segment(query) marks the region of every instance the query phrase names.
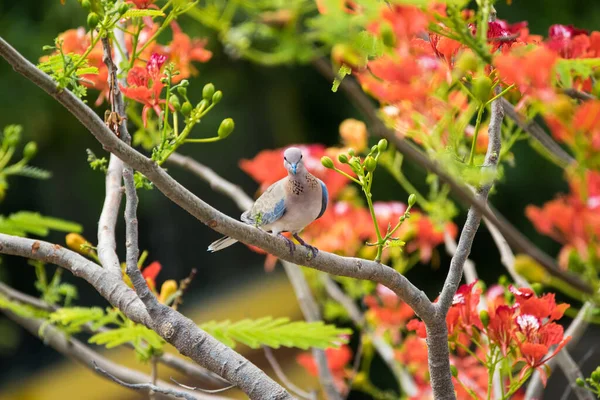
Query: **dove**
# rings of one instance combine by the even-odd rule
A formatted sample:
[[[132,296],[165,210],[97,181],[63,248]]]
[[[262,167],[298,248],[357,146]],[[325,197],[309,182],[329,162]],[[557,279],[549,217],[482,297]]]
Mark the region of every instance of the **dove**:
[[[252,207],[241,215],[241,219],[244,223],[255,226],[276,236],[282,237],[286,242],[292,255],[295,250],[295,243],[281,234],[285,232],[291,232],[294,238],[302,245],[308,248],[315,258],[319,250],[305,242],[299,234],[305,227],[323,215],[328,205],[328,192],[326,186],[322,181],[311,174],[305,167],[301,150],[295,147],[290,147],[284,151],[283,163],[288,173],[286,177],[272,184],[255,202]],[[214,242],[208,247],[208,251],[213,252],[221,250],[234,244],[238,240],[226,236]]]

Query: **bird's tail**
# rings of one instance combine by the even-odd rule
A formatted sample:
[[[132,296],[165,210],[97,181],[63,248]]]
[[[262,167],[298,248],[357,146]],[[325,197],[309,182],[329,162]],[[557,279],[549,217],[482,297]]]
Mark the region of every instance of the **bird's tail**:
[[[221,250],[230,246],[236,243],[238,241],[237,240],[227,236],[224,237],[214,242],[209,245],[207,250],[211,252],[215,252]]]

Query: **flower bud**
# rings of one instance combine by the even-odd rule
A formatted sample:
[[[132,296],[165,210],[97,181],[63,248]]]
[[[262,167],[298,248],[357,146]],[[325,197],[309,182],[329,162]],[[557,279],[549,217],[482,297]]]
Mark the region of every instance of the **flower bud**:
[[[81,3],[82,7],[86,9],[89,9],[91,7],[91,3],[90,0],[82,0]]]
[[[98,25],[99,21],[100,20],[99,15],[94,12],[90,12],[92,13],[88,14],[87,21],[88,26],[92,29],[93,29]]]
[[[209,103],[207,100],[203,99],[196,105],[196,108],[200,110],[204,110],[208,107]]]
[[[179,99],[176,95],[175,96],[174,94],[169,97],[169,102],[173,107],[176,111],[180,111],[181,107],[181,105]]]
[[[378,143],[378,145],[377,145],[380,152],[384,152],[387,148],[388,147],[388,143],[386,139],[381,139]]]
[[[185,101],[181,107],[181,110],[182,114],[186,116],[189,115],[193,108],[192,104],[188,101]]]
[[[365,161],[364,164],[365,168],[368,172],[372,172],[376,169],[377,163],[377,162],[373,157],[369,156],[368,156]]]
[[[218,129],[218,134],[219,138],[224,139],[230,135],[234,129],[235,125],[233,119],[231,118],[225,118],[221,123]]]
[[[490,321],[490,317],[488,311],[484,310],[483,309],[480,313],[480,319],[484,327],[488,328],[487,327]]]
[[[212,97],[212,102],[215,104],[219,103],[221,100],[223,96],[223,93],[220,91],[216,91]]]
[[[84,237],[79,234],[75,233],[70,233],[66,235],[65,239],[68,248],[74,251],[83,255],[89,255],[92,250],[88,247],[81,248],[83,246],[92,246]]]
[[[161,289],[159,296],[159,299],[158,299],[161,304],[166,304],[166,302],[173,294],[177,292],[178,286],[176,281],[174,280],[167,280],[162,284]]]
[[[369,380],[367,374],[364,372],[358,372],[352,382],[352,388],[360,390],[362,388],[367,388],[369,384]]]
[[[180,95],[185,97],[187,94],[187,88],[183,86],[179,86],[178,85],[177,90]]]
[[[591,380],[595,382],[600,382],[600,370],[598,369],[594,370],[591,375]]]
[[[211,83],[207,83],[203,88],[202,94],[203,98],[207,100],[208,101],[212,99],[214,94],[215,94],[215,88],[213,84]]]
[[[457,377],[458,375],[458,370],[456,366],[455,365],[451,365],[450,367],[451,369],[451,373],[453,377]]]
[[[396,37],[392,27],[389,23],[385,22],[380,25],[380,32],[381,38],[385,46],[390,47],[394,47],[396,42]]]
[[[321,163],[325,168],[332,169],[334,168],[334,164],[330,157],[324,156],[321,159]]]
[[[585,381],[580,377],[579,376],[576,380],[576,382],[577,386],[581,387],[585,387]]]
[[[23,157],[28,160],[29,160],[35,156],[37,152],[37,144],[34,142],[28,142],[25,146],[23,150]]]
[[[378,145],[373,145],[371,148],[371,152],[374,152],[378,150]]]
[[[359,150],[359,152],[365,150],[367,147],[367,130],[366,125],[364,122],[354,119],[346,119],[341,123],[339,127],[339,131],[342,142],[345,146],[352,147]]]
[[[349,148],[348,150],[348,154],[351,156],[354,156],[355,154],[355,150],[353,148]]]
[[[122,3],[119,7],[118,11],[120,15],[122,15],[126,13],[129,10],[130,6],[128,3]]]
[[[472,51],[464,51],[458,58],[455,64],[456,69],[463,73],[475,71],[478,66],[478,59]]]
[[[348,159],[346,155],[344,154],[340,154],[338,157],[339,162],[343,164],[348,163]]]
[[[185,88],[189,86],[189,81],[187,79],[183,79],[179,84],[179,87],[183,87]]]
[[[408,199],[408,203],[410,207],[414,206],[414,205],[416,202],[416,195],[414,194],[410,194]]]
[[[490,97],[490,93],[492,85],[492,81],[489,77],[485,76],[481,76],[474,79],[473,80],[471,91],[475,98],[484,103],[488,101]]]

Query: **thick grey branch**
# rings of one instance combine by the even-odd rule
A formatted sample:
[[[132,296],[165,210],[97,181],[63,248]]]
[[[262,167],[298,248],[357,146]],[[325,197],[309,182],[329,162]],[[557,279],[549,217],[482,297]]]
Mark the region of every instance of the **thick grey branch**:
[[[121,380],[136,383],[150,382],[150,377],[140,372],[116,364],[109,360],[74,338],[67,338],[63,333],[53,326],[46,324],[46,320],[34,318],[26,318],[15,314],[7,310],[2,310],[9,318],[23,327],[33,335],[38,336],[41,327],[45,324],[43,338],[44,343],[58,351],[58,352],[88,368],[93,370],[92,362],[95,362],[111,374]],[[177,390],[177,387],[166,382],[158,380],[157,385],[165,389]],[[192,397],[195,399],[212,399],[217,400],[226,398],[222,397],[203,395]]]
[[[121,270],[119,260],[116,251],[115,229],[122,196],[121,183],[121,179],[123,168],[123,163],[119,158],[111,154],[105,180],[105,199],[98,223],[98,238],[97,251],[99,259],[103,266],[113,272],[121,275]]]

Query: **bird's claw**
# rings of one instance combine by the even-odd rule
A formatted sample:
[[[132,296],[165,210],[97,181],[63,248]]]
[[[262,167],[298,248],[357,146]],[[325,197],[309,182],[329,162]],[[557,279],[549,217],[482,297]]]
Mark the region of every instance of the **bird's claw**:
[[[290,256],[291,254],[293,256],[295,249],[295,244],[290,239],[285,236],[280,234],[280,235],[285,241],[288,246],[290,252]]]
[[[318,248],[315,247],[311,245],[305,244],[302,245],[307,248],[311,251],[312,255],[312,259],[316,258],[317,255],[319,251]]]

